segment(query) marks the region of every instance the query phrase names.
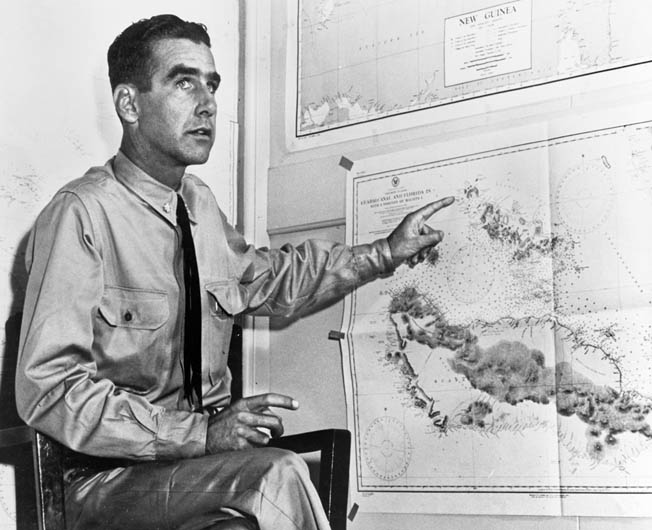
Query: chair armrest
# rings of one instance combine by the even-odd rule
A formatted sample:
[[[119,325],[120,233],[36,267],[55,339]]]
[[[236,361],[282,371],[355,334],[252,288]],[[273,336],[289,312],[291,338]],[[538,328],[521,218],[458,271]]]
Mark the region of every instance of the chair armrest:
[[[351,434],[348,430],[338,429],[326,429],[277,438],[270,441],[269,446],[290,450],[299,453],[321,451],[318,493],[333,530],[344,530],[346,526],[346,513],[348,501],[348,492]]]
[[[269,446],[291,450],[298,453],[329,450],[338,452],[348,446],[350,449],[350,431],[342,429],[325,429],[323,430],[313,431],[270,439]]]

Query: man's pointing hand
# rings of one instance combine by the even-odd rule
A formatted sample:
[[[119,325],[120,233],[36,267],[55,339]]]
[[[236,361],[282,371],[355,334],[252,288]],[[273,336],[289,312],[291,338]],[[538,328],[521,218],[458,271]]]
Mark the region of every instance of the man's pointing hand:
[[[454,197],[448,197],[429,204],[407,215],[387,238],[395,267],[406,261],[413,266],[423,261],[431,250],[442,240],[444,235],[442,231],[431,228],[425,223],[434,213],[454,203]]]

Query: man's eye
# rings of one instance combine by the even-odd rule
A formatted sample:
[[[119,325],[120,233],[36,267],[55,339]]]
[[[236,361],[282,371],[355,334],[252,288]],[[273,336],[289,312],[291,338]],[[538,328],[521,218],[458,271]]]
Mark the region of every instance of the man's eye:
[[[181,89],[186,90],[192,88],[192,83],[187,78],[183,78],[178,81],[177,81],[176,85]]]
[[[213,83],[209,83],[208,85],[208,89],[211,94],[215,94],[218,88],[217,84]]]

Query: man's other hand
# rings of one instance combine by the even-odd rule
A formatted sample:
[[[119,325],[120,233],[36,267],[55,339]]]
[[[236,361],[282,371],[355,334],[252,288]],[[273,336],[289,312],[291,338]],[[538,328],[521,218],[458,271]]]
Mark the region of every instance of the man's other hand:
[[[209,417],[206,444],[206,454],[212,454],[226,451],[247,449],[266,445],[272,437],[280,437],[284,431],[281,418],[272,412],[268,407],[276,407],[295,410],[299,407],[297,401],[288,396],[272,393],[268,393],[240,399],[213,416]],[[269,429],[270,435],[263,432],[258,428]]]
[[[434,213],[448,206],[454,202],[454,197],[448,197],[429,204],[407,215],[387,238],[395,267],[406,261],[412,266],[424,261],[428,254],[443,238],[443,232],[432,228],[425,223]]]

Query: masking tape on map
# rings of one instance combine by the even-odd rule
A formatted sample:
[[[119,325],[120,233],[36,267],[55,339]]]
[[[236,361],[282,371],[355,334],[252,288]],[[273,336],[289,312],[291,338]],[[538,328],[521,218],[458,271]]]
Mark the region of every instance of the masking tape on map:
[[[350,511],[348,515],[348,519],[352,522],[357,514],[359,507],[357,503],[353,503],[353,504]]]
[[[342,332],[335,330],[330,330],[328,335],[328,339],[331,340],[342,340],[345,338],[345,334]]]
[[[344,156],[342,156],[340,160],[339,165],[348,171],[352,171],[351,170],[353,166],[354,162]]]

